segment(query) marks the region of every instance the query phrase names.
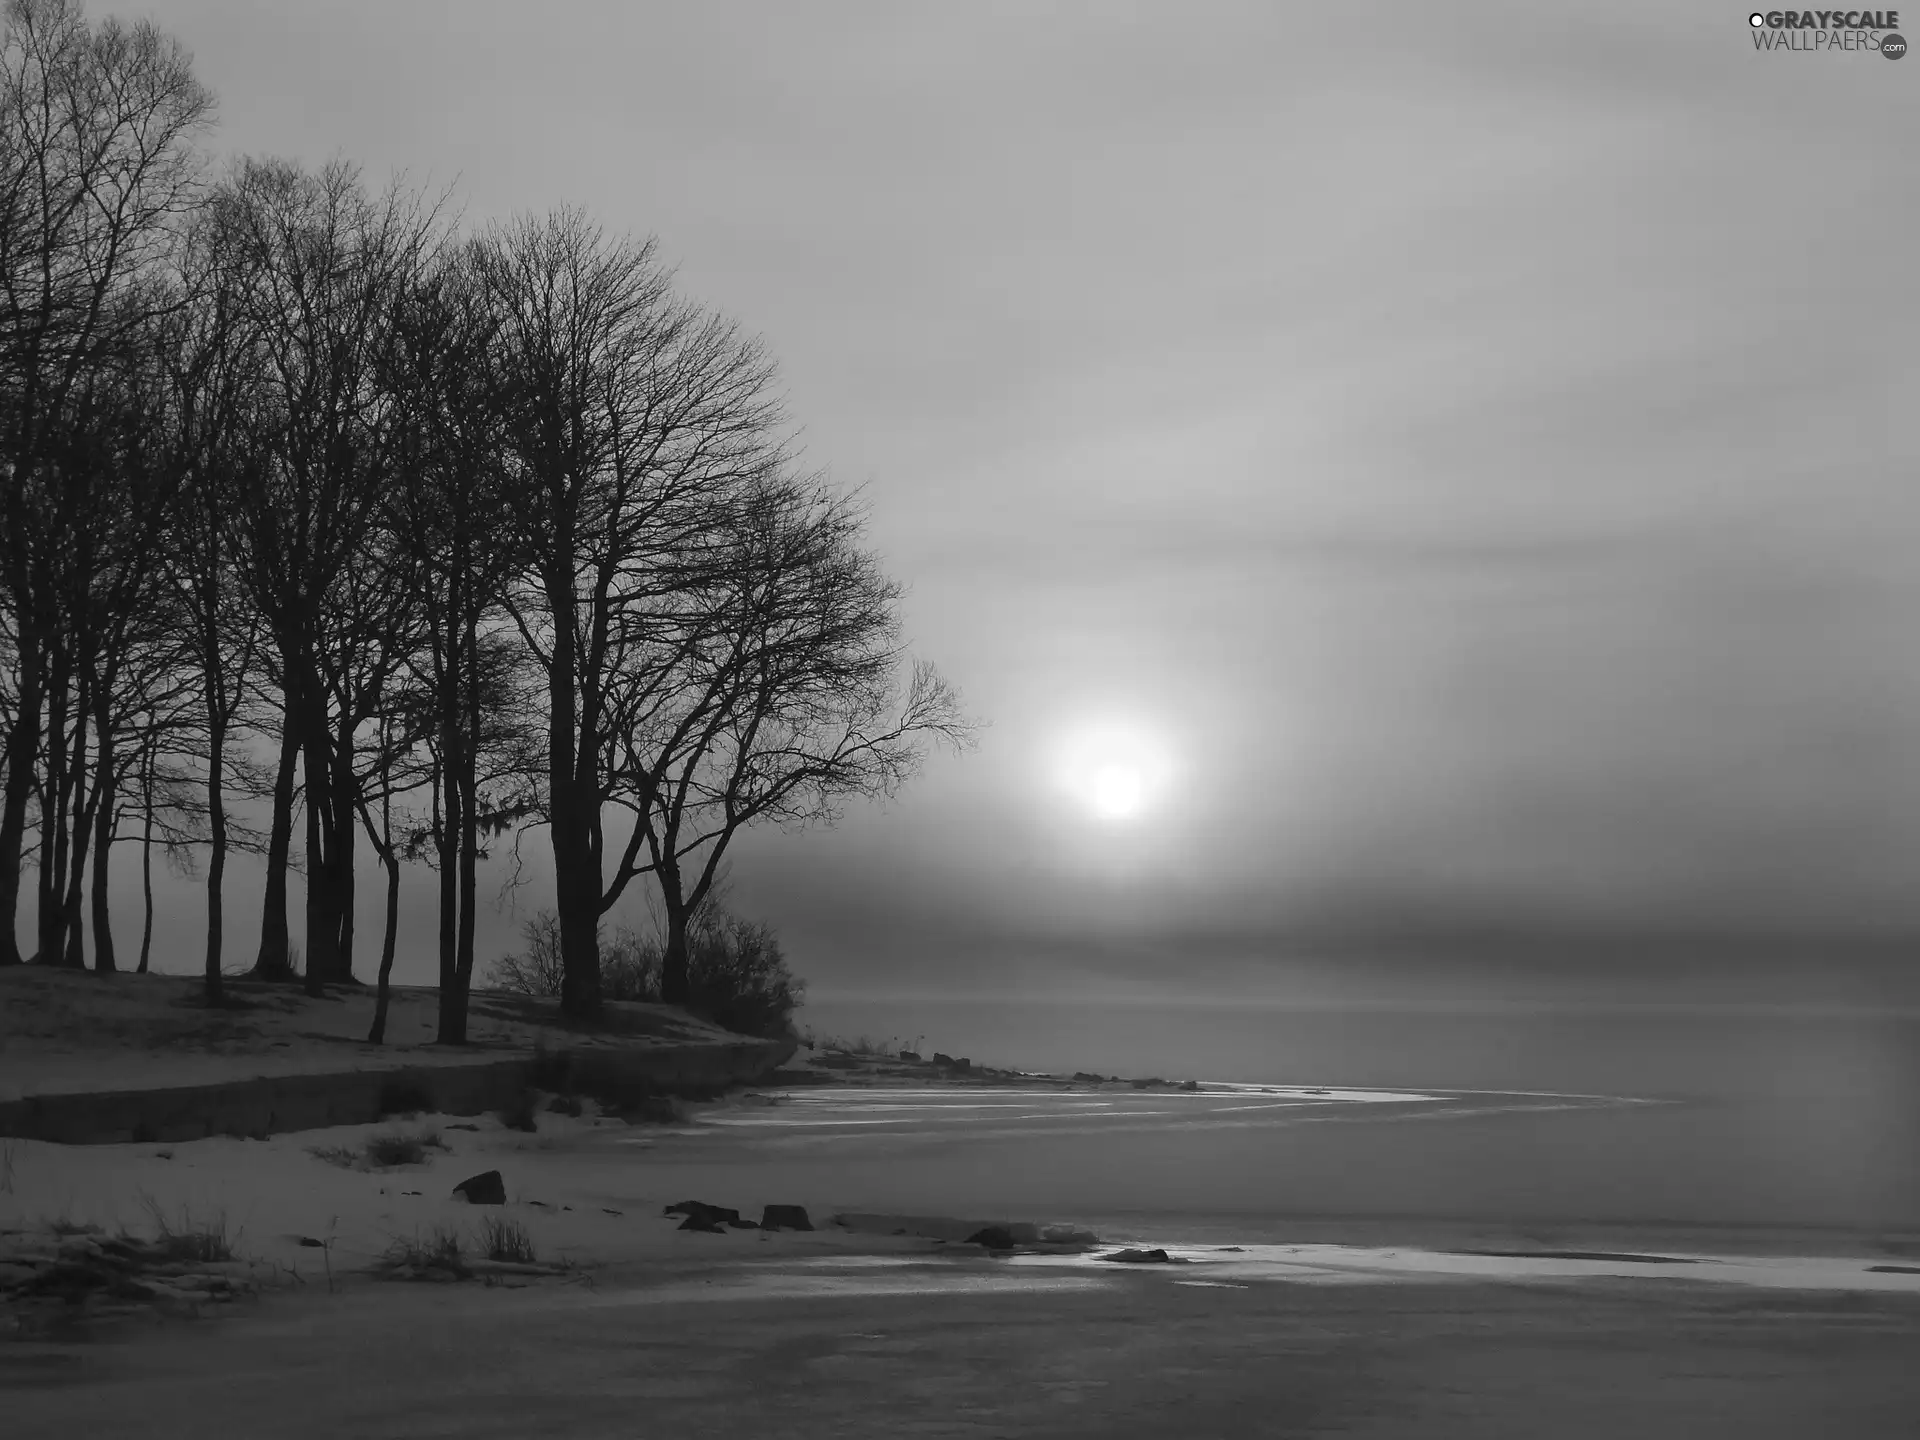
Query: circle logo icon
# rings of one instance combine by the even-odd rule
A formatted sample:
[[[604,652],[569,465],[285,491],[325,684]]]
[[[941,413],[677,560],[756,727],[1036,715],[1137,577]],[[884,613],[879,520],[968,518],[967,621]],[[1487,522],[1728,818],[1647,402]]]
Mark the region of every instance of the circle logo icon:
[[[1762,28],[1765,24],[1765,15],[1759,12],[1755,12],[1750,15],[1749,20],[1750,26],[1757,28]]]
[[[1905,54],[1907,49],[1907,42],[1898,34],[1888,34],[1881,37],[1879,47],[1883,56],[1890,59],[1902,58]]]

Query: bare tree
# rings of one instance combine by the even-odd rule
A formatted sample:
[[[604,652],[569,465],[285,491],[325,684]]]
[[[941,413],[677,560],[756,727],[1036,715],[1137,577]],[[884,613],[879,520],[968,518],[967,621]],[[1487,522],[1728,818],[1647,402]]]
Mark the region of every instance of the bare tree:
[[[819,484],[777,475],[755,486],[736,508],[724,564],[710,565],[669,654],[654,656],[654,682],[624,689],[615,727],[620,800],[635,812],[629,851],[644,844],[665,910],[662,995],[670,1004],[687,1001],[689,928],[709,900],[729,842],[745,826],[767,821],[796,826],[834,823],[849,800],[891,797],[919,767],[928,740],[965,746],[973,731],[952,688],[926,663],[909,663],[900,639],[899,587],[861,545],[863,517],[852,502]]]
[[[335,164],[311,175],[282,162],[248,161],[214,202],[220,231],[243,276],[243,309],[257,331],[272,419],[261,483],[245,488],[235,508],[241,574],[273,637],[287,729],[300,745],[307,821],[307,987],[351,979],[351,868],[358,814],[352,789],[354,737],[377,709],[377,689],[392,677],[398,661],[384,653],[364,655],[368,603],[379,613],[391,609],[396,578],[379,568],[392,552],[370,549],[380,497],[388,480],[393,408],[379,378],[393,310],[433,242],[434,220],[399,188],[372,200],[351,168]]]
[[[197,166],[190,139],[211,116],[212,99],[194,79],[185,52],[150,24],[90,26],[74,0],[10,0],[0,43],[0,388],[5,429],[0,447],[0,594],[14,629],[16,687],[6,742],[6,790],[0,805],[0,961],[18,960],[14,929],[27,804],[35,784],[55,799],[56,822],[66,824],[72,789],[64,772],[49,786],[36,761],[70,762],[67,719],[77,713],[71,642],[60,635],[64,603],[74,592],[66,525],[83,506],[72,491],[80,476],[49,464],[60,435],[73,433],[75,399],[94,379],[97,366],[151,317],[147,306],[130,298],[127,283],[155,268],[171,244],[173,222],[193,201]],[[48,961],[62,957],[67,908],[43,880],[41,950]],[[65,860],[69,837],[62,834],[41,867]]]
[[[472,973],[480,837],[509,802],[485,791],[489,759],[511,754],[522,773],[530,743],[516,717],[530,707],[517,682],[518,644],[508,644],[502,594],[521,563],[502,457],[508,428],[510,390],[494,352],[500,317],[481,278],[479,254],[471,247],[447,256],[406,299],[396,320],[389,383],[400,415],[385,522],[413,565],[419,591],[421,631],[414,652],[413,682],[430,761],[434,821],[429,828],[440,881],[438,1042],[464,1044]]]
[[[232,545],[228,541],[229,514],[240,496],[260,484],[267,460],[261,418],[251,410],[260,379],[258,348],[240,306],[240,281],[211,224],[197,226],[189,250],[190,299],[168,327],[163,360],[170,393],[169,436],[183,485],[167,546],[167,578],[185,639],[183,667],[194,675],[202,704],[206,811],[211,849],[207,877],[207,929],[202,970],[206,1002],[218,1004],[223,995],[224,878],[230,835],[226,798],[229,736],[248,697],[263,639],[258,610],[244,603]]]
[[[55,528],[41,570],[53,623],[41,632],[50,659],[43,785],[39,942],[43,959],[82,964],[82,884],[90,858],[93,866],[96,965],[104,971],[116,967],[106,907],[107,867],[124,756],[121,741],[140,713],[123,702],[151,691],[154,680],[129,673],[140,660],[165,670],[172,650],[169,598],[158,579],[168,514],[180,483],[165,437],[166,398],[153,352],[159,301],[137,294],[133,302],[149,312],[144,326],[121,328],[122,351],[102,356],[70,393],[67,411],[44,429],[39,470],[43,517]]]
[[[163,750],[191,743],[202,730],[198,711],[199,689],[182,636],[181,615],[159,583],[133,604],[141,618],[112,664],[95,713],[96,763],[93,803],[94,831],[91,859],[91,922],[96,971],[110,972],[118,968],[109,902],[110,866],[123,815],[131,808],[151,814],[152,780],[140,778]],[[77,927],[69,943],[78,946]]]
[[[508,608],[547,684],[546,820],[552,844],[565,971],[563,1011],[590,1015],[599,1005],[598,918],[639,871],[625,865],[606,875],[602,815],[610,785],[602,766],[608,703],[625,648],[649,627],[648,606],[684,586],[683,573],[718,543],[735,490],[777,461],[772,371],[759,346],[726,322],[676,297],[650,246],[610,238],[574,211],[498,229],[485,240],[477,264],[494,311],[510,507],[523,567],[507,591]]]

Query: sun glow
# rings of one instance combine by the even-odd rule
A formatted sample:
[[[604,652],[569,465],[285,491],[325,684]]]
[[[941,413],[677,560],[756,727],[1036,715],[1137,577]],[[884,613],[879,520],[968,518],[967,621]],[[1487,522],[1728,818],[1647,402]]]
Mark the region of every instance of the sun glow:
[[[1085,810],[1099,820],[1116,823],[1136,820],[1150,811],[1163,797],[1171,780],[1172,764],[1166,745],[1150,731],[1137,725],[1109,722],[1084,726],[1066,736],[1057,748],[1053,770],[1057,784]]]

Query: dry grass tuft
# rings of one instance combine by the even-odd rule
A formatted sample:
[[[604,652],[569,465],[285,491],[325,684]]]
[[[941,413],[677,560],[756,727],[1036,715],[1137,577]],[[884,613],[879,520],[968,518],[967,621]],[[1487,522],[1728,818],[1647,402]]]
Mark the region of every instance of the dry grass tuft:
[[[448,1150],[448,1146],[438,1130],[425,1130],[412,1133],[392,1132],[371,1136],[359,1150],[345,1146],[315,1146],[308,1149],[310,1155],[326,1163],[349,1169],[385,1169],[427,1163],[429,1150]]]
[[[423,1280],[462,1280],[470,1278],[472,1273],[466,1262],[464,1237],[457,1227],[437,1226],[424,1239],[417,1233],[411,1237],[394,1237],[383,1258],[382,1269],[387,1278]]]
[[[429,1149],[447,1150],[447,1146],[437,1129],[412,1133],[391,1132],[370,1137],[365,1146],[367,1163],[376,1168],[386,1168],[425,1163]]]
[[[480,1232],[480,1246],[488,1260],[532,1264],[537,1263],[537,1252],[533,1240],[523,1225],[510,1219],[489,1217],[482,1224]]]
[[[197,1219],[189,1209],[183,1207],[176,1219],[170,1220],[157,1200],[143,1193],[140,1198],[154,1225],[156,1233],[155,1246],[171,1261],[198,1264],[223,1263],[234,1259],[234,1245],[240,1233],[237,1229],[231,1232],[225,1211],[216,1211],[204,1219]]]

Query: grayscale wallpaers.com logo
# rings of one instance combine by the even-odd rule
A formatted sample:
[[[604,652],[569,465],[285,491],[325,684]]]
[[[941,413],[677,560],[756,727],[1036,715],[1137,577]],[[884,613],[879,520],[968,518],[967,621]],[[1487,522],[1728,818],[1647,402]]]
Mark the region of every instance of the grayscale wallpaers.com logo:
[[[1877,51],[1885,58],[1898,59],[1906,55],[1907,43],[1898,32],[1899,11],[1855,11],[1772,11],[1751,13],[1749,18],[1755,49],[1785,52]]]

